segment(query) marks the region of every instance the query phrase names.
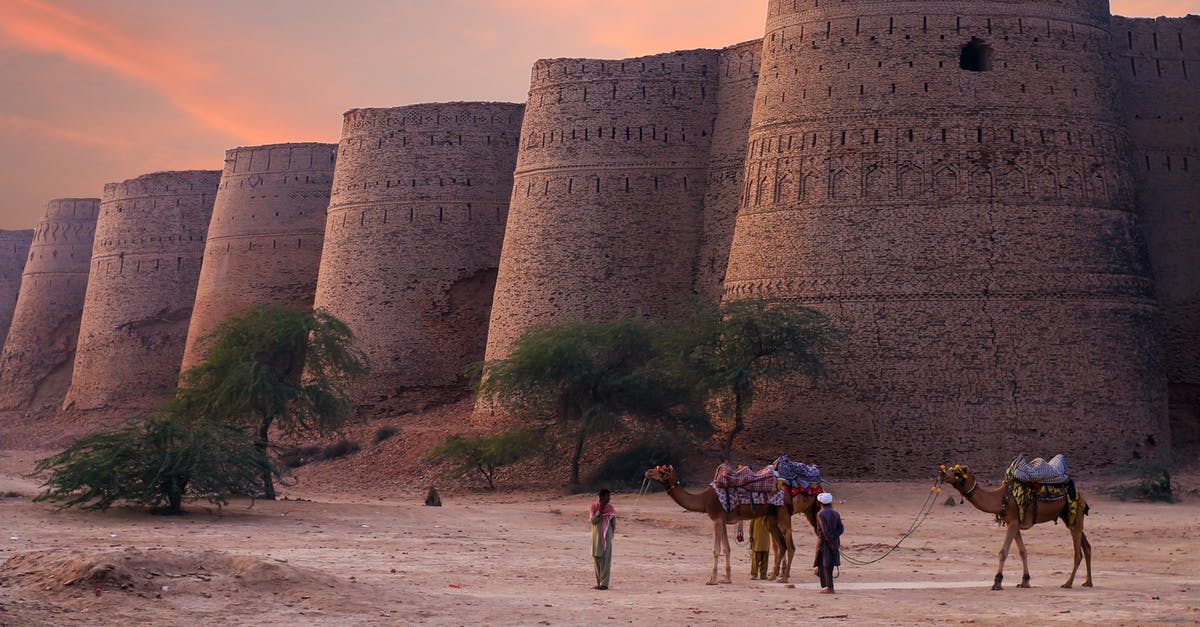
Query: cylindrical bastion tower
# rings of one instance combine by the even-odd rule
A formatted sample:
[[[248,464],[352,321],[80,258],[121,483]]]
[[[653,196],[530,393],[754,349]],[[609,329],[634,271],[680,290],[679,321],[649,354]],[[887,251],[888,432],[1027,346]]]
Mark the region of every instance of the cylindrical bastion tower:
[[[0,359],[0,409],[48,409],[57,411],[69,386],[89,272],[89,267],[100,200],[92,198],[65,198],[50,201],[36,229],[26,264],[12,325]]]
[[[705,184],[709,175],[710,146],[716,117],[720,50],[697,50],[621,60],[567,59],[540,60],[534,66],[508,222],[489,330],[487,359],[505,358],[513,342],[531,327],[574,320],[605,321],[628,315],[661,319],[676,312],[694,294],[696,262],[704,225]]]
[[[337,148],[336,144],[296,143],[230,149],[226,153],[225,164],[210,223],[182,367],[184,372],[204,359],[202,341],[223,321],[255,303],[272,303],[307,309],[311,308],[315,292]]]
[[[221,171],[179,171],[156,173],[105,186],[98,217],[90,271],[71,386],[64,403],[64,410],[125,412],[145,410],[157,406],[173,388],[177,380],[198,280],[207,230]]]
[[[463,368],[482,357],[508,207],[524,105],[505,103],[440,103],[381,109],[355,109],[345,114],[325,232],[325,239],[314,306],[347,322],[370,359],[371,373],[358,392],[360,405],[418,405],[463,394]]]
[[[4,342],[11,323],[20,287],[23,271],[34,234],[32,230],[0,230],[0,345]]]
[[[766,457],[781,452],[823,464],[835,473],[885,475],[928,468],[951,457],[994,473],[1019,454],[1038,456],[1065,453],[1079,469],[1157,458],[1170,449],[1166,417],[1166,388],[1156,324],[1157,307],[1127,165],[1129,145],[1116,108],[1108,4],[1101,0],[985,0],[954,2],[851,0],[818,2],[770,1],[762,68],[749,141],[745,190],[726,279],[726,298],[779,297],[830,313],[850,334],[844,353],[833,357],[833,376],[814,386],[801,381],[782,383],[760,398],[745,443]]]

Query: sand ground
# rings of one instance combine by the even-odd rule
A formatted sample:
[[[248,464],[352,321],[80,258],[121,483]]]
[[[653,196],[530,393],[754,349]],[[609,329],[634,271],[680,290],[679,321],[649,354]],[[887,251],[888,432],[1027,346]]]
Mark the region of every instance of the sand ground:
[[[26,477],[38,452],[0,451],[0,494],[20,494],[0,498],[0,625],[231,625],[565,625],[582,624],[689,625],[814,622],[818,624],[1200,624],[1200,498],[1169,505],[1116,501],[1081,486],[1093,506],[1086,526],[1093,545],[1095,589],[1060,589],[1072,563],[1069,535],[1062,525],[1046,524],[1026,533],[1033,589],[1017,589],[1021,566],[1015,550],[1007,565],[1006,591],[990,591],[1003,531],[985,514],[968,505],[946,506],[940,500],[925,523],[893,555],[872,566],[844,566],[835,596],[820,595],[810,569],[811,530],[799,529],[795,587],[749,580],[748,548],[733,545],[733,585],[705,586],[711,567],[711,527],[702,515],[684,512],[664,494],[618,493],[614,500],[619,516],[611,590],[594,591],[586,510],[591,497],[538,493],[444,493],[444,507],[423,507],[423,494],[412,490],[340,495],[302,484],[283,490],[288,500],[233,504],[219,512],[197,502],[184,517],[160,517],[121,508],[102,513],[63,511],[31,501],[38,483]],[[876,556],[899,539],[930,490],[930,483],[846,483],[833,484],[846,525],[845,547],[860,559]]]

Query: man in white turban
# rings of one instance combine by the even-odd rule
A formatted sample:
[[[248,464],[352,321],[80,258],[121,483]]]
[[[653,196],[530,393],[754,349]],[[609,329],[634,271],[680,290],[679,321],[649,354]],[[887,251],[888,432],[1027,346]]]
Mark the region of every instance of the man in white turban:
[[[817,549],[814,564],[821,583],[821,593],[834,594],[834,582],[833,571],[835,567],[840,567],[840,538],[844,529],[840,515],[833,507],[833,495],[827,492],[823,492],[818,495],[817,500],[822,505],[817,517],[818,527],[817,531],[818,537]]]

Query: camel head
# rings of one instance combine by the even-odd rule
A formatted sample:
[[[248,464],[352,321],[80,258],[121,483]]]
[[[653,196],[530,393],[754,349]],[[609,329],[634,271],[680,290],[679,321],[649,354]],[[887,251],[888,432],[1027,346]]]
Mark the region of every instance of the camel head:
[[[666,487],[670,487],[678,484],[673,466],[667,465],[660,465],[647,470],[644,476],[661,484]]]
[[[939,479],[962,491],[971,480],[972,473],[968,466],[957,464],[950,466],[944,464],[939,467]]]

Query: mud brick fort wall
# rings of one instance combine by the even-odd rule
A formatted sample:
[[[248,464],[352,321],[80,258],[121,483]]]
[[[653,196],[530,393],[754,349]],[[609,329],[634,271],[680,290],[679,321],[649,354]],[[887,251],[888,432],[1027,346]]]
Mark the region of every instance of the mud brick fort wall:
[[[754,296],[784,298],[824,310],[851,333],[845,352],[833,360],[834,377],[813,387],[797,381],[763,397],[751,438],[765,450],[777,447],[780,433],[793,433],[787,449],[845,472],[882,475],[956,455],[992,467],[1019,452],[1063,451],[1075,459],[1126,461],[1167,452],[1166,390],[1156,332],[1158,313],[1127,162],[1129,143],[1117,105],[1107,2],[995,2],[953,3],[848,1],[817,3],[774,0],[770,5],[761,74],[749,139],[745,191],[730,256],[725,298]],[[974,40],[986,65],[964,69],[962,51]]]
[[[325,232],[325,240],[314,306],[332,313],[350,325],[370,359],[371,373],[357,395],[362,404],[403,403],[417,395],[428,398],[444,392],[458,396],[464,394],[463,369],[483,357],[487,325],[512,190],[515,161],[524,105],[505,103],[443,103],[384,109],[356,109],[345,114]]]
[[[4,341],[10,326],[20,287],[22,273],[34,233],[32,230],[1,230],[0,235],[0,344]]]
[[[314,298],[337,148],[334,144],[296,143],[229,149],[212,213],[182,367],[183,372],[203,360],[202,340],[224,320],[255,303],[273,303],[310,309]]]
[[[155,405],[175,387],[198,281],[205,241],[221,171],[158,172],[105,186],[97,222],[89,277],[71,386],[63,406],[74,411],[120,412],[141,410]]]
[[[51,199],[35,231],[25,267],[12,324],[0,358],[0,409],[25,409],[53,412],[60,406],[69,385],[88,279],[89,267],[100,200],[93,198]]]
[[[1133,140],[1132,163],[1138,205],[1164,318],[1166,364],[1171,400],[1172,435],[1183,443],[1200,443],[1200,16],[1171,19],[1144,19],[1114,18],[1111,28],[1117,57],[1116,68],[1122,89],[1121,100],[1126,125]]]

